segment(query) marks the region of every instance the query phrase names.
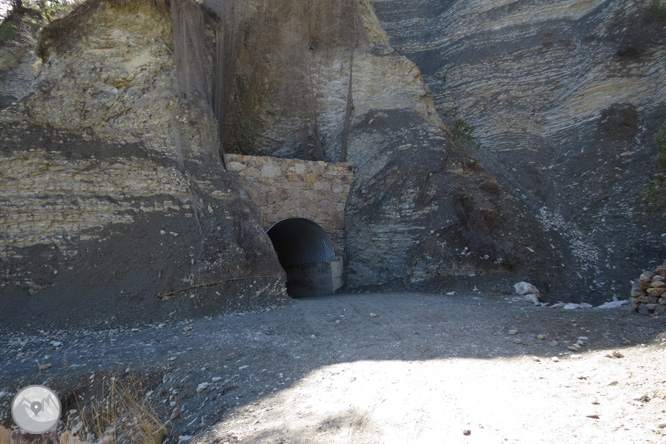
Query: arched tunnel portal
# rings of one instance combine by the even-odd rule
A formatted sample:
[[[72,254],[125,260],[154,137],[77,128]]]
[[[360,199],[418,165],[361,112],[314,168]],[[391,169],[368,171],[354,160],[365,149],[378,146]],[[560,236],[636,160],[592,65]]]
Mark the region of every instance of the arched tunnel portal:
[[[318,224],[308,219],[302,218],[288,218],[277,222],[267,229],[267,233],[272,242],[281,264],[287,275],[287,290],[289,295],[296,298],[314,295],[330,294],[342,285],[342,266],[340,258],[336,258],[334,246],[327,232]]]

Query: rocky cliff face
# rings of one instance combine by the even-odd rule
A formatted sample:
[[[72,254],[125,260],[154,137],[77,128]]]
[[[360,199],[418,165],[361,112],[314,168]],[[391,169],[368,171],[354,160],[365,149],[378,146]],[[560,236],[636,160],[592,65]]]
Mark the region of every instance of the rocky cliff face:
[[[234,13],[243,18],[245,32],[228,53],[235,53],[232,88],[226,111],[224,146],[228,152],[285,157],[316,155],[318,141],[324,159],[341,160],[344,140],[348,136],[347,160],[357,165],[357,175],[346,206],[346,278],[349,286],[431,284],[440,286],[457,277],[519,270],[542,282],[554,281],[561,269],[559,257],[539,235],[538,223],[481,168],[468,168],[471,157],[451,144],[417,66],[392,50],[369,2],[359,2],[358,9],[363,25],[356,38],[349,35],[353,18],[328,2],[278,2],[282,6],[257,1]],[[324,12],[323,19],[312,20],[302,5]],[[353,110],[346,124],[349,96]],[[323,30],[337,29],[333,37],[324,35]],[[302,130],[305,121],[306,143]],[[528,268],[541,270],[538,275]]]
[[[540,222],[544,237],[561,255],[573,297],[593,302],[615,295],[624,298],[631,278],[648,265],[657,265],[664,260],[663,222],[646,216],[640,194],[646,183],[646,172],[654,171],[656,150],[653,137],[666,116],[666,24],[649,13],[649,1],[558,0],[546,2],[534,0],[504,1],[410,1],[376,0],[372,2],[394,48],[418,64],[431,91],[438,110],[445,122],[460,118],[475,126],[480,147],[473,154]]]
[[[664,112],[662,92],[651,87],[663,73],[663,43],[659,33],[621,45],[616,35],[636,10],[598,2],[561,2],[544,7],[526,2],[374,2],[391,39],[390,45],[369,1],[324,2],[295,0],[232,2],[174,0],[170,3],[89,0],[70,17],[47,28],[37,49],[44,62],[31,94],[0,113],[2,178],[0,256],[3,268],[2,291],[11,309],[2,313],[19,319],[32,311],[99,314],[110,302],[119,307],[117,316],[152,318],[275,303],[283,297],[283,274],[251,197],[224,169],[224,153],[352,161],[358,169],[345,208],[346,280],[351,287],[384,285],[446,287],[461,278],[529,279],[547,293],[592,300],[575,274],[595,276],[594,288],[619,290],[624,275],[616,270],[658,251],[657,232],[635,214],[637,182],[651,156],[650,133]],[[440,118],[464,117],[479,128],[478,163],[460,141],[454,141]],[[610,59],[590,58],[602,48]],[[541,32],[535,23],[558,30]],[[421,66],[392,50],[391,44]]]
[[[62,28],[52,42],[42,41],[44,65],[34,85],[34,93],[0,113],[1,208],[0,217],[0,261],[2,269],[3,321],[59,314],[62,321],[73,323],[94,319],[106,312],[111,317],[149,320],[171,315],[183,316],[278,302],[283,294],[283,274],[272,246],[262,227],[261,216],[244,189],[221,167],[216,125],[209,109],[199,101],[178,101],[169,9],[140,2],[89,2],[67,21],[54,24]]]

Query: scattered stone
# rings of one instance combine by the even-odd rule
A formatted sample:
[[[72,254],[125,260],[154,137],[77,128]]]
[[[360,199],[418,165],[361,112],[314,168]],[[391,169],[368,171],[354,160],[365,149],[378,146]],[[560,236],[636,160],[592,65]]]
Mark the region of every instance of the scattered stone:
[[[520,339],[515,339],[514,342],[516,344],[522,344],[522,340]]]
[[[376,318],[379,316],[375,313],[371,313],[369,314],[370,318]]]
[[[187,326],[182,329],[187,332],[194,330],[193,329],[193,327],[191,326]]]
[[[205,390],[209,387],[210,384],[207,382],[203,382],[197,386],[196,392],[199,393],[203,392]]]
[[[514,285],[514,289],[517,295],[522,297],[523,300],[527,301],[536,305],[540,305],[540,292],[532,283],[524,282],[519,282]]]
[[[559,362],[559,358],[555,356],[554,356],[551,358],[552,362]]]
[[[595,308],[600,309],[609,309],[618,308],[626,305],[629,304],[629,300],[622,300],[618,301],[613,301],[607,302]]]
[[[223,378],[221,377],[213,377],[211,381],[214,383],[216,383],[222,381]]]
[[[573,303],[566,303],[562,308],[566,310],[580,309],[581,307],[582,309],[581,304]]]
[[[508,332],[509,335],[515,335],[519,333],[518,330],[514,329],[510,330]]]
[[[620,352],[616,350],[611,353],[605,355],[606,357],[611,358],[619,359],[624,357],[624,355]]]
[[[40,371],[45,370],[46,370],[52,367],[52,365],[51,363],[43,364],[39,364],[38,362],[38,367]]]
[[[466,429],[466,430],[463,431],[463,435],[467,436],[471,435],[471,430]]]
[[[534,305],[540,305],[541,303],[538,296],[535,294],[529,294],[524,296],[523,295],[524,300],[533,304]]]
[[[591,415],[586,415],[587,418],[595,419],[599,419],[599,415],[595,414]]]
[[[537,334],[537,339],[541,340],[543,340],[541,341],[546,340],[546,335],[544,334],[539,334],[538,336]]]
[[[523,281],[524,282],[519,282],[514,285],[514,289],[517,295],[524,296],[522,295],[533,294],[539,295],[539,291],[533,284]]]
[[[662,428],[662,429],[666,428],[666,422],[663,422],[658,424],[658,428]]]

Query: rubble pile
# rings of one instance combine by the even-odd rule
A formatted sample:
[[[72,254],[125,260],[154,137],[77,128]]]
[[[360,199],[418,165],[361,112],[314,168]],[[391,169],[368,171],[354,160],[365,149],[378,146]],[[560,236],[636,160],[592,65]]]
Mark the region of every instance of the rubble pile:
[[[638,280],[633,283],[631,293],[630,308],[642,314],[662,313],[666,312],[666,263],[658,267],[653,271],[644,271]]]

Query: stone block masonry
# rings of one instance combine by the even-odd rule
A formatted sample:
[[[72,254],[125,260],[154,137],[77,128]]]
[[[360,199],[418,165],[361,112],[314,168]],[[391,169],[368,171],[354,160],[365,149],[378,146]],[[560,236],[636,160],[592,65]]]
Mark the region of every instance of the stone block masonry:
[[[227,170],[235,172],[240,180],[262,212],[264,224],[266,228],[283,219],[291,217],[300,217],[309,219],[319,224],[335,238],[335,233],[344,229],[344,214],[346,201],[354,178],[354,165],[350,163],[332,163],[320,161],[309,161],[261,156],[227,154]]]

